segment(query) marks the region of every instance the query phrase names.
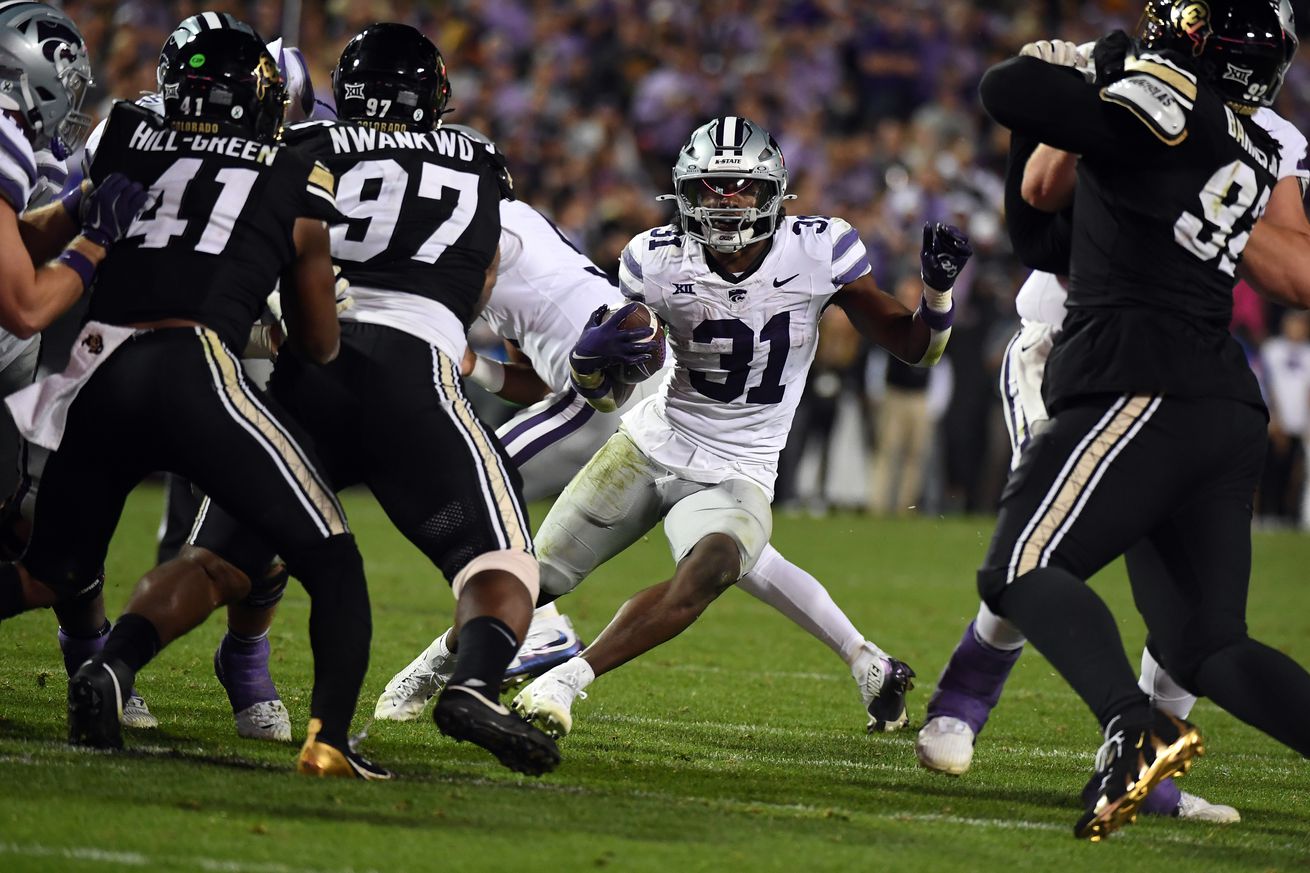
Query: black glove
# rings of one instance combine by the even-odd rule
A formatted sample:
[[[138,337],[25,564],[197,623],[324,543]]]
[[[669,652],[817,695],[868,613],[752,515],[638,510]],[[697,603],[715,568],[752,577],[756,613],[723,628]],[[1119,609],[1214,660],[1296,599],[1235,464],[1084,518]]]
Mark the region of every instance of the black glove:
[[[1116,30],[1097,41],[1092,52],[1092,60],[1096,75],[1095,82],[1101,86],[1109,85],[1123,76],[1126,57],[1136,49],[1133,41],[1123,30]]]

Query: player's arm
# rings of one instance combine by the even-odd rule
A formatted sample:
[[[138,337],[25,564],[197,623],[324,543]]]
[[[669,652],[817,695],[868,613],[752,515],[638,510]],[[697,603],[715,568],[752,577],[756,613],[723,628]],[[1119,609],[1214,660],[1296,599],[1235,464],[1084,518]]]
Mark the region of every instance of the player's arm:
[[[7,200],[0,198],[0,327],[23,339],[41,331],[76,303],[90,284],[109,247],[121,238],[147,200],[146,189],[120,174],[111,174],[95,192],[88,196],[82,234],[72,239],[56,260],[36,268],[24,245],[18,214]]]
[[[77,234],[80,228],[79,212],[83,196],[91,190],[90,182],[83,181],[58,200],[41,207],[23,212],[19,218],[19,230],[28,253],[34,262],[41,263],[56,258]]]
[[[1030,268],[1065,275],[1069,270],[1072,242],[1072,224],[1069,207],[1053,212],[1035,206],[1028,200],[1029,176],[1037,159],[1037,173],[1045,173],[1053,169],[1052,163],[1062,164],[1067,154],[1039,144],[1036,140],[1016,132],[1012,134],[1009,160],[1005,182],[1005,219],[1012,245],[1021,262]]]
[[[1080,71],[1025,55],[1009,59],[989,69],[980,83],[980,96],[985,109],[997,123],[1058,149],[1079,156],[1111,160],[1136,159],[1160,153],[1161,145],[1174,146],[1186,139],[1186,108],[1197,98],[1195,76],[1163,59],[1158,61],[1127,55],[1129,38],[1117,32],[1100,40],[1095,50],[1097,83],[1090,83]]]
[[[1039,143],[1029,157],[1023,169],[1021,185],[1021,194],[1023,201],[1033,208],[1050,213],[1057,213],[1071,206],[1077,179],[1077,156]]]
[[[915,366],[932,366],[939,361],[949,339],[954,313],[952,290],[954,281],[973,253],[967,239],[957,228],[939,223],[935,225],[925,225],[921,261],[924,289],[920,307],[913,312],[879,288],[869,271],[845,285],[831,300],[844,310],[860,333],[900,359]]]
[[[506,343],[509,360],[502,362],[474,353],[471,348],[467,350],[461,365],[461,375],[467,378],[506,401],[521,406],[528,406],[543,399],[552,393],[551,389],[538,375],[525,355],[510,343]]]
[[[1301,197],[1300,181],[1294,175],[1279,179],[1274,188],[1265,212],[1256,223],[1238,266],[1239,275],[1263,296],[1280,304],[1296,308],[1310,308],[1310,223],[1307,219]]]
[[[336,282],[330,251],[330,238],[326,223],[317,218],[296,218],[293,235],[296,257],[282,278],[282,313],[287,325],[287,341],[299,355],[314,363],[325,364],[333,360],[338,353],[340,334],[335,288]]]

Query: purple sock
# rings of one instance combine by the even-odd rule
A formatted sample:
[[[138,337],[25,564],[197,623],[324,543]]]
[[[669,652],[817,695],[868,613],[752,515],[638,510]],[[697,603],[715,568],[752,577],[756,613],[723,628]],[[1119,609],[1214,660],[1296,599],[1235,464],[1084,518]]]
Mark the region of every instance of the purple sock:
[[[927,719],[944,716],[957,718],[969,724],[976,736],[981,732],[992,710],[998,701],[1008,675],[1022,652],[1022,648],[1009,651],[998,650],[980,641],[971,621],[938,680],[937,688],[927,705]]]
[[[1177,816],[1182,793],[1172,777],[1161,782],[1144,800],[1140,808],[1141,812],[1146,815],[1169,817]],[[1083,803],[1090,803],[1100,783],[1098,775],[1094,774],[1083,790]]]
[[[100,653],[106,643],[111,626],[107,619],[100,630],[90,637],[76,637],[69,635],[61,626],[58,631],[58,640],[67,673],[70,678],[86,660]]]
[[[269,660],[271,647],[266,634],[253,639],[233,634],[230,630],[222,640],[214,658],[215,673],[227,692],[234,714],[259,703],[280,699],[269,671]]]

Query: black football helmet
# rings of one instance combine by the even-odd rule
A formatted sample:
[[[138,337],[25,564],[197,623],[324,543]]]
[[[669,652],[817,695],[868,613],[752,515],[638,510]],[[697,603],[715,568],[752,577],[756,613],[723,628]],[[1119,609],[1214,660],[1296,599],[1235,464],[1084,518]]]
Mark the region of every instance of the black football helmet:
[[[339,118],[363,122],[389,122],[414,131],[430,131],[438,127],[450,97],[451,89],[443,58],[434,44],[415,28],[400,23],[374,23],[358,34],[347,44],[332,75],[333,91]]]
[[[254,34],[253,28],[228,13],[205,12],[191,16],[180,22],[161,48],[157,66],[157,85],[162,89],[165,73],[177,56],[183,45],[198,34],[209,30],[228,29],[244,30]]]
[[[515,200],[514,185],[506,157],[489,137],[476,129],[462,124],[447,124],[442,126],[442,130],[450,130],[459,132],[483,146],[488,154],[488,158],[496,169],[501,193],[501,200]]]
[[[1292,8],[1288,0],[1148,0],[1138,35],[1144,47],[1160,50],[1173,50],[1197,59],[1200,73],[1233,108],[1248,114],[1263,106],[1272,106],[1298,45]]]
[[[191,35],[181,43],[165,70],[161,84],[165,118],[174,123],[185,121],[206,121],[232,128],[253,139],[271,143],[280,136],[287,103],[287,91],[277,65],[260,37],[247,24],[237,27],[204,30]]]

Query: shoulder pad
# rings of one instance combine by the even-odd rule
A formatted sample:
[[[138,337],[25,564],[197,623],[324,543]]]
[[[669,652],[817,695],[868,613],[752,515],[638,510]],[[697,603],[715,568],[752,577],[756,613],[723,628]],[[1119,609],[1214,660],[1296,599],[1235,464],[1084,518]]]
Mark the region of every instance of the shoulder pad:
[[[1196,92],[1194,81],[1191,85],[1189,98],[1178,87],[1151,72],[1142,71],[1128,74],[1100,91],[1101,100],[1122,106],[1130,111],[1161,141],[1170,146],[1178,145],[1186,139],[1188,114],[1193,107]]]
[[[336,121],[326,120],[312,120],[294,123],[283,128],[282,139],[288,146],[295,147],[311,141],[322,134],[335,125]]]
[[[165,120],[162,113],[162,107],[158,108],[146,103],[139,103],[123,100],[116,100],[113,105],[107,121],[112,124],[116,118],[134,121],[147,120],[154,126],[162,129],[165,125]]]

